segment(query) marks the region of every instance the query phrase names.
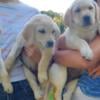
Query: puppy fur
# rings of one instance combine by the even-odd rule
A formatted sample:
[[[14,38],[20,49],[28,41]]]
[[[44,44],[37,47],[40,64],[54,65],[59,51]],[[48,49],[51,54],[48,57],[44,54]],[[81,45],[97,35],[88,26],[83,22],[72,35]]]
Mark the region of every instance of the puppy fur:
[[[4,91],[8,93],[12,93],[13,92],[13,88],[10,82],[10,77],[9,79],[8,71],[6,69],[3,58],[2,57],[2,48],[0,48],[0,83],[2,84]],[[0,33],[4,32],[3,31],[3,28],[0,28]]]
[[[64,33],[66,38],[66,43],[69,48],[79,50],[82,56],[86,58],[87,59],[91,60],[93,56],[92,50],[91,49],[86,41],[90,41],[93,40],[96,35],[97,28],[99,19],[98,17],[99,17],[98,13],[99,11],[97,9],[97,4],[92,0],[76,0],[73,4],[71,8],[67,13],[69,13],[68,15],[71,17],[69,22],[67,22],[68,19],[66,17],[68,16],[65,16],[65,20],[65,24],[69,26],[68,27]]]
[[[91,60],[93,58],[93,54],[91,49],[88,44],[88,40],[89,42],[91,41],[95,38],[97,29],[98,29],[99,15],[99,9],[96,3],[92,0],[76,0],[72,5],[70,9],[66,12],[64,19],[65,25],[69,27],[65,30],[65,31],[63,35],[65,36],[66,44],[70,49],[79,50],[82,56],[86,58],[87,59]],[[55,88],[55,100],[62,100],[62,91],[64,87],[65,83],[67,79],[66,76],[67,76],[66,67],[62,66],[58,64],[54,63],[50,69],[49,72],[49,79],[51,83],[52,83]],[[76,86],[78,79],[75,80],[69,83],[68,84],[66,87],[68,92],[64,93],[63,98],[65,100],[71,100],[72,95],[76,87]]]
[[[66,45],[70,48],[75,50],[79,50],[82,56],[89,60],[91,60],[93,57],[93,53],[89,45],[88,46],[88,42],[90,42],[94,39],[96,35],[96,31],[98,30],[98,27],[100,19],[99,11],[100,11],[98,6],[94,0],[76,0],[68,10],[65,15],[64,20],[65,25],[68,27],[65,31],[64,34],[66,42]],[[71,87],[70,85],[68,85],[69,87],[67,88],[72,87],[71,89],[71,93],[73,92],[76,86],[75,84],[77,84],[77,81],[75,81],[71,83]],[[64,95],[64,100],[69,100],[72,98],[70,97],[69,96],[69,92],[66,92]]]
[[[16,59],[19,55],[22,50],[23,47],[26,47],[32,44],[33,44],[38,48],[39,48],[42,54],[41,60],[40,61],[38,65],[38,78],[41,84],[45,83],[48,79],[48,77],[46,76],[48,76],[47,72],[48,66],[52,56],[52,50],[55,39],[57,38],[60,33],[60,31],[58,27],[49,16],[43,14],[39,14],[35,16],[25,25],[25,27],[19,36],[17,37],[15,42],[11,50],[11,51],[8,56],[5,63],[6,66],[9,71],[11,70]],[[42,94],[40,88],[37,83],[36,81],[36,77],[32,74],[30,70],[29,70],[31,66],[31,69],[36,69],[35,63],[31,61],[24,55],[23,59],[24,59],[27,64],[29,68],[25,67],[24,68],[25,74],[28,81],[31,87],[34,92],[35,96],[36,99],[40,99]],[[56,100],[58,100],[57,98]]]

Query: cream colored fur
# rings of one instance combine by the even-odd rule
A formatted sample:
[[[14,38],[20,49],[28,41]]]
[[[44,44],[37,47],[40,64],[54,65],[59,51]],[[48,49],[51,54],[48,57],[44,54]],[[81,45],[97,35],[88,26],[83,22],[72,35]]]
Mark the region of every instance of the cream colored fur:
[[[6,69],[2,56],[2,49],[0,47],[0,83],[2,84],[4,91],[8,93],[12,93],[13,92],[13,88],[10,82],[10,77],[9,79],[8,71]],[[0,33],[2,33],[3,29],[2,31],[2,27],[0,30]]]
[[[75,50],[79,50],[82,56],[89,60],[91,60],[93,57],[93,53],[89,45],[88,46],[88,42],[90,42],[94,39],[96,35],[96,31],[98,30],[98,26],[100,19],[99,12],[99,8],[96,3],[92,0],[76,0],[68,10],[65,15],[64,20],[65,24],[68,28],[65,30],[64,34],[66,41],[66,45],[70,48]],[[74,81],[70,83],[69,84],[67,88],[68,88],[68,90],[64,95],[64,100],[71,100],[71,96],[73,93],[75,89],[77,82],[77,80]],[[90,23],[91,24],[87,25],[82,24],[84,23],[83,18],[84,20],[84,16],[88,16],[90,19]]]
[[[82,56],[83,56],[87,59],[91,60],[93,58],[93,54],[91,48],[89,46],[87,41],[91,41],[94,37],[95,39],[96,33],[97,28],[98,30],[99,14],[99,9],[96,3],[92,0],[76,0],[68,10],[65,15],[64,20],[66,26],[68,26],[68,27],[65,31],[63,35],[65,36],[67,48],[68,46],[70,49],[79,50]],[[56,87],[55,94],[55,100],[61,100],[61,96],[63,88],[67,79],[66,77],[67,75],[66,71],[66,67],[62,66],[61,68],[61,66],[57,64],[53,64],[53,68],[52,66],[49,72],[49,77],[50,79],[52,84]],[[76,87],[77,82],[77,78],[76,80],[71,82],[71,83],[68,84],[67,91],[63,96],[63,99],[66,100],[71,100],[71,97]],[[87,26],[89,27],[82,26],[82,17],[84,17],[85,16],[89,16],[91,20],[91,25]],[[78,9],[79,11],[80,9],[83,10],[78,13],[76,13],[77,11],[76,12],[74,11]],[[92,10],[88,10],[91,9],[92,6],[93,7]]]
[[[98,27],[96,26],[98,26],[99,18],[98,18],[99,16],[97,12],[100,12],[97,9],[97,4],[92,0],[76,0],[73,4],[69,11],[66,13],[69,13],[70,19],[70,20],[66,18],[68,16],[65,16],[65,24],[69,26],[68,27],[64,33],[66,38],[66,42],[68,46],[72,49],[75,49],[80,51],[81,55],[87,59],[90,59],[88,60],[92,59],[93,55],[92,51],[87,42],[86,41],[86,40],[89,41],[93,40],[96,35],[96,31]],[[88,27],[83,26],[83,17],[85,16],[89,16],[91,21],[91,25],[86,26]],[[78,13],[74,11],[78,9],[80,9],[82,10]],[[92,9],[89,9],[89,7],[92,7]]]
[[[66,39],[66,43],[67,47],[72,48],[70,49],[80,50],[80,52],[82,55],[83,56],[87,59],[91,60],[93,56],[92,50],[91,49],[86,41],[91,41],[94,37],[95,39],[96,33],[97,28],[98,30],[99,13],[99,9],[97,5],[94,1],[90,0],[76,0],[73,4],[71,8],[69,9],[65,15],[65,23],[68,27],[64,33],[64,35]],[[52,85],[54,86],[55,90],[55,100],[61,100],[62,91],[64,87],[65,83],[67,79],[67,76],[66,67],[62,66],[58,64],[54,63],[50,69],[49,70],[49,79]],[[77,83],[78,79],[72,81],[65,87],[67,88],[67,92],[63,94],[63,99],[66,100],[71,100],[72,95],[75,90]],[[84,14],[88,14],[86,15],[90,16],[92,25],[88,26],[90,27],[85,27],[81,26],[82,22],[81,22],[80,18],[82,18],[82,16],[86,16]],[[78,17],[78,15],[74,13],[73,15],[73,13],[76,7],[85,8],[85,12],[83,8],[83,14],[83,15],[80,14],[81,17]],[[91,11],[87,11],[89,6],[91,5],[93,8],[93,10]],[[79,27],[78,25],[79,23]]]
[[[16,58],[19,54],[24,46],[25,47],[26,47],[30,45],[31,44],[35,44],[40,50],[42,54],[42,55],[38,68],[38,78],[41,84],[44,84],[48,79],[47,75],[48,76],[47,72],[48,66],[50,62],[52,55],[52,47],[54,46],[48,47],[47,45],[48,41],[54,42],[57,37],[60,33],[58,26],[54,23],[52,19],[46,15],[39,14],[35,16],[26,24],[26,25],[22,32],[21,33],[17,38],[11,51],[8,57],[7,58],[5,63],[8,70],[9,71],[11,70]],[[29,69],[29,68],[24,67],[26,68],[24,68],[25,70],[25,74],[28,81],[31,87],[34,92],[36,99],[40,99],[42,95],[42,90],[41,92],[40,88],[36,82],[35,76],[33,75]],[[24,57],[26,62],[27,63],[31,65],[32,65],[32,69],[35,69],[36,67],[34,63],[34,60],[33,62],[29,61],[30,60],[26,57]]]
[[[16,40],[16,41],[6,61],[6,66],[9,71],[12,69],[12,66],[15,61],[16,58],[19,54],[23,46],[25,46],[25,47],[33,43],[39,48],[42,54],[42,57],[39,64],[38,68],[39,74],[38,72],[38,77],[41,84],[44,84],[50,82],[55,88],[55,100],[61,100],[62,91],[66,81],[67,71],[66,73],[66,68],[55,63],[50,67],[48,75],[47,73],[48,65],[50,60],[52,56],[52,48],[45,48],[45,46],[48,40],[54,40],[54,36],[51,34],[53,30],[53,28],[56,32],[57,33],[59,33],[59,30],[56,24],[49,18],[48,19],[45,15],[41,20],[41,16],[35,16],[37,17],[33,17],[27,24],[21,34]],[[88,34],[86,37],[82,36],[83,39],[83,37],[87,39],[88,36],[90,41],[95,35],[95,33],[94,33],[97,28],[96,24],[95,23],[94,25],[94,20],[97,24],[98,19],[97,6],[95,2],[94,4],[92,0],[78,0],[72,5],[72,8],[66,13],[65,18],[65,23],[70,27],[65,31],[64,35],[65,34],[67,44],[69,47],[73,47],[74,44],[72,45],[73,41],[77,47],[77,45],[79,45],[83,47],[81,50],[82,56],[84,56],[88,59],[92,59],[92,57],[93,55],[91,50],[86,41],[83,43],[84,40],[80,41],[81,40],[80,38],[75,36],[74,40],[70,39],[74,41],[68,40],[74,34],[78,35],[81,33],[88,33]],[[78,5],[78,1],[83,3],[79,3],[80,4],[84,5],[83,1],[84,2],[88,5],[91,1],[92,2],[94,11],[92,13],[95,14],[95,18],[92,22],[93,22],[93,26],[88,30],[84,30],[84,28],[78,27],[76,24],[73,24],[73,8],[72,10],[73,6],[74,6]],[[36,99],[46,100],[48,99],[42,98],[41,99],[42,93],[42,92],[36,81],[36,77],[31,73],[29,69],[25,67],[25,69],[24,67],[26,77],[31,87],[34,92]],[[71,97],[73,92],[74,92],[77,82],[77,80],[69,84],[68,86],[69,86],[68,90],[69,91],[64,94],[64,100],[70,100]],[[46,34],[40,34],[38,30],[43,28],[46,30]],[[31,62],[31,63],[34,70],[35,66],[34,62]],[[26,60],[29,64],[30,63],[29,59],[26,56]],[[91,38],[90,37],[89,38],[91,31],[92,33]],[[75,18],[79,20],[79,18],[75,17]],[[77,28],[78,30],[80,32],[77,32]],[[72,49],[77,49],[76,47]],[[93,32],[92,30],[94,28]],[[49,75],[49,77],[46,76]],[[68,15],[69,17],[66,16]],[[78,49],[79,51],[79,46]],[[86,53],[89,52],[88,54]],[[81,22],[80,20],[79,22]],[[57,34],[53,34],[55,35]],[[68,39],[67,37],[68,35]],[[69,43],[70,41],[71,43]],[[67,14],[68,13],[70,14]],[[41,22],[42,21],[44,22]],[[75,28],[74,26],[75,25]]]

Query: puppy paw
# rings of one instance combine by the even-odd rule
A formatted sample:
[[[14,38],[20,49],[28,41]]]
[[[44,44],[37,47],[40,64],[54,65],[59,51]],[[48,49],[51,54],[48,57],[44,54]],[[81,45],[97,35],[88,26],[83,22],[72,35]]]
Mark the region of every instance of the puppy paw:
[[[40,83],[44,83],[48,80],[47,73],[45,72],[41,72],[38,74],[38,78]]]
[[[84,58],[88,60],[92,60],[93,56],[93,52],[92,52],[91,48],[87,47],[89,48],[84,48],[86,47],[82,48],[80,52],[81,52],[81,54]]]
[[[43,97],[41,98],[35,100],[44,100]]]
[[[12,87],[11,83],[3,83],[4,91],[10,94],[13,93],[13,85]]]
[[[40,90],[36,90],[38,91],[34,92],[36,100],[44,100],[42,99],[43,97],[43,92]]]

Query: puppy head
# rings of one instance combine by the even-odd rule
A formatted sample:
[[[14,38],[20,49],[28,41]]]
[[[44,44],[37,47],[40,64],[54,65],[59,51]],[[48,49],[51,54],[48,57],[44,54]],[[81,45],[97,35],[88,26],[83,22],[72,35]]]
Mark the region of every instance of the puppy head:
[[[60,33],[60,31],[56,23],[54,22],[53,21],[49,16],[43,14],[39,14],[35,16],[32,18],[32,19],[29,24],[31,25],[27,25],[31,28],[29,28],[30,32],[31,33],[27,32],[28,33],[28,37],[27,35],[25,35],[27,39],[29,37],[30,40],[30,38],[29,34],[31,34],[31,37],[36,44],[45,48],[52,48],[54,43],[54,41]]]
[[[100,18],[99,15],[99,8],[95,1],[93,0],[76,0],[72,5],[70,9],[69,8],[65,15],[64,20],[65,25],[70,26],[71,28],[72,24],[82,27],[89,27],[93,25],[98,22]]]

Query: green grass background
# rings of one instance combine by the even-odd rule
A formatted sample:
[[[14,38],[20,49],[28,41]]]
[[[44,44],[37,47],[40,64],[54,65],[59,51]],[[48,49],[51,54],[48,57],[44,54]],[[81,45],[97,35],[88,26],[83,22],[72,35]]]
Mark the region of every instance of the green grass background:
[[[52,88],[48,95],[49,100],[54,100],[54,92]]]

